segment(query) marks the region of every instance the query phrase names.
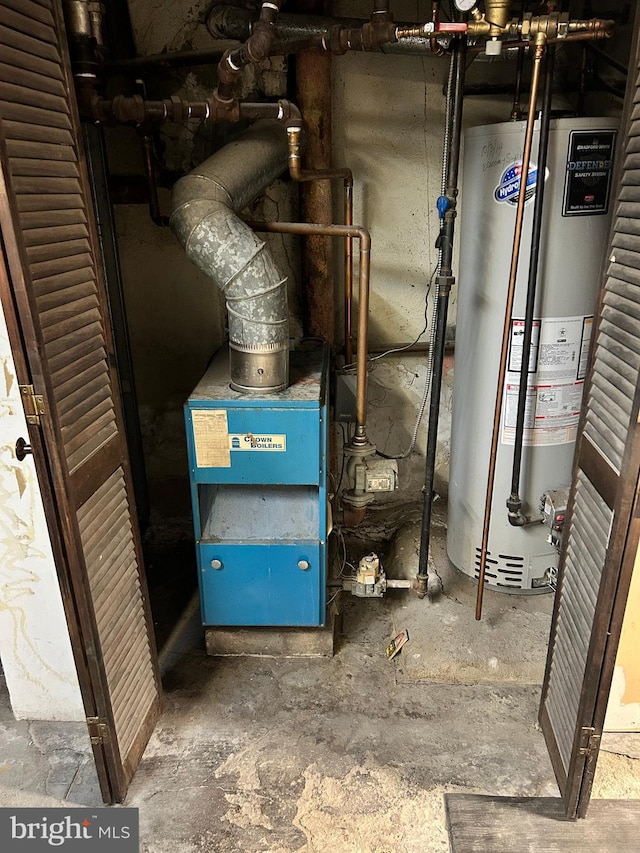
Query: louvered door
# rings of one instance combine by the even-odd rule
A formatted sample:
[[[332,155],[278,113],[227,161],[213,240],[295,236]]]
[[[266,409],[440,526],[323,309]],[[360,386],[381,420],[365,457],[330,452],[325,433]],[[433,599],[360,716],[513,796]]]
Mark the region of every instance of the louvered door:
[[[30,430],[39,476],[52,496],[48,520],[57,545],[63,592],[96,760],[105,801],[121,801],[158,715],[159,699],[157,664],[115,374],[111,336],[90,195],[81,144],[59,0],[0,0],[0,224],[6,259],[2,304],[10,315],[15,309],[14,347],[24,346],[23,382],[31,382],[44,397],[46,412]]]
[[[638,484],[640,465],[640,428],[638,424],[640,391],[640,73],[636,62],[636,78],[631,74],[621,145],[622,164],[610,246],[576,458],[540,712],[540,719],[569,818],[586,815],[607,705],[626,600],[640,535]]]

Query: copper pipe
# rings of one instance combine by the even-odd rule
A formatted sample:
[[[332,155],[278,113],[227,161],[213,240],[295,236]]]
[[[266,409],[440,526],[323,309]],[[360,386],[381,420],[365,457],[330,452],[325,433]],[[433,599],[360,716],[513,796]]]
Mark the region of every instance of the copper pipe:
[[[344,338],[345,360],[347,364],[352,363],[353,357],[352,326],[353,271],[353,237],[347,236],[345,244],[344,277]],[[350,227],[353,225],[353,187],[345,185],[345,224]]]
[[[547,38],[541,33],[536,37],[531,86],[521,170],[520,187],[517,206],[504,324],[494,413],[492,437],[484,512],[484,517],[475,616],[476,620],[481,620],[489,533],[495,477],[495,472],[507,360],[508,347],[522,232],[529,166],[530,162],[540,76],[541,62]]]
[[[302,161],[301,154],[301,142],[302,128],[301,124],[295,123],[287,127],[289,151],[289,169],[291,177],[298,182],[308,182],[339,179],[343,180],[344,188],[344,215],[345,225],[350,227],[353,223],[353,174],[349,168],[337,169],[306,170],[301,168]],[[347,235],[345,242],[344,269],[344,346],[346,363],[351,363],[353,358],[352,333],[352,301],[353,279],[353,236]]]
[[[367,379],[368,344],[368,315],[369,307],[371,238],[368,230],[358,226],[333,224],[325,225],[309,223],[265,222],[248,221],[247,224],[254,230],[260,232],[290,234],[304,236],[314,235],[333,237],[347,237],[359,239],[360,243],[359,258],[359,303],[357,361],[356,370],[357,383],[356,392],[356,428],[355,443],[359,444],[366,443]]]

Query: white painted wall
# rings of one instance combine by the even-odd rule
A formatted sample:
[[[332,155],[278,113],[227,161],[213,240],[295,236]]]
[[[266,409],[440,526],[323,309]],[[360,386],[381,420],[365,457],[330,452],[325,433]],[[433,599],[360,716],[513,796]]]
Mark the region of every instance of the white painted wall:
[[[20,462],[15,456],[15,441],[20,436],[29,439],[4,316],[0,310],[0,656],[15,718],[66,721],[82,721],[85,717],[39,486],[32,457]]]

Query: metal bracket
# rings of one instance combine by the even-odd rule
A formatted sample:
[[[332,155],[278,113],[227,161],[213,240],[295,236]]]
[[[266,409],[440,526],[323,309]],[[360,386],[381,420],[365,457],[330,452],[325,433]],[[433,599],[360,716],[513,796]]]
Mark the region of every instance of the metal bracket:
[[[34,425],[40,425],[40,417],[46,413],[43,395],[36,394],[33,385],[19,385],[21,395],[27,423]]]
[[[601,735],[596,733],[595,727],[583,727],[580,732],[580,744],[578,752],[579,756],[588,756],[599,748],[601,737]]]
[[[87,724],[89,731],[91,745],[103,745],[105,741],[109,739],[109,729],[107,723],[98,717],[87,717]]]

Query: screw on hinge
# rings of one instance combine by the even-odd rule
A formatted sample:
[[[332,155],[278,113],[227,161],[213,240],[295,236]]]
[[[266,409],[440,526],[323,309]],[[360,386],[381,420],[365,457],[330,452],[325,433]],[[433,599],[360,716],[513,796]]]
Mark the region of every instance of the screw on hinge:
[[[588,756],[599,748],[601,737],[593,727],[582,727],[580,734],[580,745],[578,753],[581,756]]]
[[[33,385],[21,385],[19,386],[26,418],[28,424],[36,425],[40,425],[40,416],[45,414],[44,396],[36,394]]]
[[[104,721],[97,717],[87,717],[87,724],[89,731],[91,745],[102,745],[108,738],[109,732],[108,725]]]

